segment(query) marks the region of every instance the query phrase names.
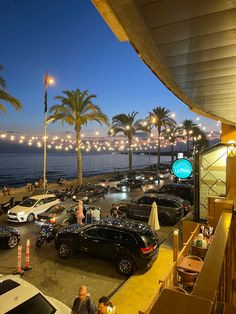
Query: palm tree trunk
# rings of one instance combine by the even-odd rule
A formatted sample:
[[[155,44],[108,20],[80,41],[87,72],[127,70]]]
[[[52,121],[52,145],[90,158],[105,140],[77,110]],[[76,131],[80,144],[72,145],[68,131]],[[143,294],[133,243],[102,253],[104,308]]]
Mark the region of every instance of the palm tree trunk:
[[[174,159],[174,146],[175,145],[171,144],[171,160],[173,163]]]
[[[187,155],[189,158],[190,145],[189,141],[189,137],[187,134]]]
[[[82,172],[82,157],[80,145],[80,141],[81,137],[80,130],[78,131],[77,129],[76,134],[77,151],[77,183],[78,185],[82,185],[83,181]]]
[[[160,164],[160,143],[161,133],[161,129],[162,128],[158,127],[158,146],[157,144],[158,151],[157,152],[158,156],[156,157],[158,157],[157,162],[157,170],[159,170]]]
[[[132,149],[131,151],[132,140],[129,139],[129,171],[133,170],[132,169]]]

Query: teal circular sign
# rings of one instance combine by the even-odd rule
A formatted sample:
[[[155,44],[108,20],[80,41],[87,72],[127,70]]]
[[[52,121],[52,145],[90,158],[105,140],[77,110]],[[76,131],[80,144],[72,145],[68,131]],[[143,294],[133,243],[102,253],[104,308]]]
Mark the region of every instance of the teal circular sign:
[[[191,163],[188,159],[182,158],[177,160],[172,164],[172,170],[175,176],[178,178],[184,179],[189,177],[192,174],[193,168]]]

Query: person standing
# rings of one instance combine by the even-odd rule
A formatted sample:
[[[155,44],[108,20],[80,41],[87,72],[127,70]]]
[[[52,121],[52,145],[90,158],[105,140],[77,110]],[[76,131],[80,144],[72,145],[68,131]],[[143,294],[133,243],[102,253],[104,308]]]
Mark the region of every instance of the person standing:
[[[81,286],[79,289],[78,296],[74,301],[72,308],[71,314],[95,314],[95,309],[93,304],[89,296],[88,297],[87,287],[85,286]]]
[[[83,221],[82,221],[85,216],[84,217],[83,210],[83,201],[81,200],[79,200],[79,203],[76,209],[76,213],[77,223],[81,225],[83,224]]]

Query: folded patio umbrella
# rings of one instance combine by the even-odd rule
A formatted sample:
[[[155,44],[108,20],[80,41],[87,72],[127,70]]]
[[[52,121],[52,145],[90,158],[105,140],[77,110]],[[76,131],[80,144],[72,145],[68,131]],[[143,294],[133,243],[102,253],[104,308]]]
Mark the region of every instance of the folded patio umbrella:
[[[156,202],[153,202],[150,215],[149,218],[148,224],[153,231],[156,231],[160,229],[160,227],[158,217],[158,210]]]

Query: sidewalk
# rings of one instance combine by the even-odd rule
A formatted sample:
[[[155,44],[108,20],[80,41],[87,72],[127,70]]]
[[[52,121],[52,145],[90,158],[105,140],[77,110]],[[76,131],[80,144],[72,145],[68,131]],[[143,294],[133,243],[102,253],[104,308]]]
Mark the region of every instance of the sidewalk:
[[[111,299],[113,304],[117,306],[117,313],[134,314],[138,314],[139,310],[144,311],[147,309],[150,303],[156,296],[160,288],[159,280],[163,281],[168,274],[172,266],[173,262],[173,252],[172,248],[164,244],[161,245],[158,258],[153,265],[150,270],[143,274],[136,273],[127,280],[117,292],[113,295]]]

